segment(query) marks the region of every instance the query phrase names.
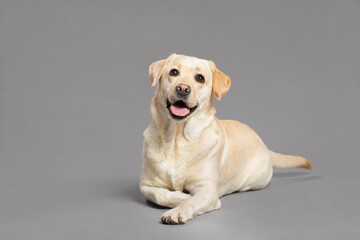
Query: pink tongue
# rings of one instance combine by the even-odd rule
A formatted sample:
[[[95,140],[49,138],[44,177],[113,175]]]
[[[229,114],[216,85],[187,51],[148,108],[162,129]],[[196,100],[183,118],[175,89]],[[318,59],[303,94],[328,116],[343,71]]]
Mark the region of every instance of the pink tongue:
[[[187,108],[181,107],[177,107],[173,105],[171,105],[170,109],[173,114],[179,116],[184,116],[186,115],[191,111]]]

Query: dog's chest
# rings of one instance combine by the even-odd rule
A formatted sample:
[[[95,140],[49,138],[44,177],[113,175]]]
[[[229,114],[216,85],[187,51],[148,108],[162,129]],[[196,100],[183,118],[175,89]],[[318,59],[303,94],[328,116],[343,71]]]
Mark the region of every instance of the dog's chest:
[[[150,163],[153,173],[153,177],[151,181],[154,183],[154,181],[161,186],[165,186],[174,190],[182,191],[184,190],[184,186],[191,169],[191,164],[194,157],[194,152],[190,149],[185,149],[181,148],[182,144],[178,142],[176,143],[170,144],[165,147],[162,144],[152,141],[152,146],[148,146],[146,150],[146,160],[149,165]]]
[[[170,157],[170,156],[166,158],[165,158],[162,165],[163,166],[163,170],[166,174],[165,179],[171,187],[175,190],[179,191],[183,191],[184,187],[187,177],[186,173],[188,172],[187,169],[187,163],[179,159],[179,156],[174,156]]]
[[[167,151],[164,151],[163,158],[159,161],[155,163],[158,166],[159,176],[162,176],[162,180],[166,182],[169,186],[175,190],[182,191],[186,182],[190,168],[191,157],[185,152],[176,151],[167,149]]]

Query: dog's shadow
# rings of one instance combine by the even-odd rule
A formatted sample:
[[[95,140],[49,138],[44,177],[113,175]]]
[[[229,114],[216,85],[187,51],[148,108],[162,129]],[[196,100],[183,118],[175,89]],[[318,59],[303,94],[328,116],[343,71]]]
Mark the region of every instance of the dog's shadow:
[[[272,180],[286,179],[287,182],[289,180],[293,182],[295,181],[298,182],[302,182],[307,181],[320,179],[322,177],[318,176],[308,176],[309,173],[307,172],[301,171],[303,172],[275,172],[274,171]]]
[[[141,193],[139,187],[139,186],[137,182],[124,186],[121,190],[120,195],[124,196],[129,199],[142,205],[150,206],[150,207],[158,209],[169,209],[169,208],[162,206],[156,204],[151,202],[147,201]]]

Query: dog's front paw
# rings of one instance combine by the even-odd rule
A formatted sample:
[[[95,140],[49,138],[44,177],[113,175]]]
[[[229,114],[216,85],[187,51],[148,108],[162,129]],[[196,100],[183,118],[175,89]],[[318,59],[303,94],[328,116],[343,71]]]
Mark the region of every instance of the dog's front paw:
[[[187,221],[193,217],[189,215],[189,214],[177,207],[176,207],[164,213],[162,217],[161,218],[161,222],[165,224],[183,224]]]

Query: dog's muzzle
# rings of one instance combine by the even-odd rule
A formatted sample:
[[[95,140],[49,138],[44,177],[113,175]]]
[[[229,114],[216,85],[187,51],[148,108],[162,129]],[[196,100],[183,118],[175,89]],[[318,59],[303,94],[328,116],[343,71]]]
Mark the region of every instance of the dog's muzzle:
[[[196,110],[197,106],[190,108],[181,100],[171,103],[168,99],[167,101],[167,108],[169,111],[170,116],[175,119],[180,120],[184,119],[189,116]]]

